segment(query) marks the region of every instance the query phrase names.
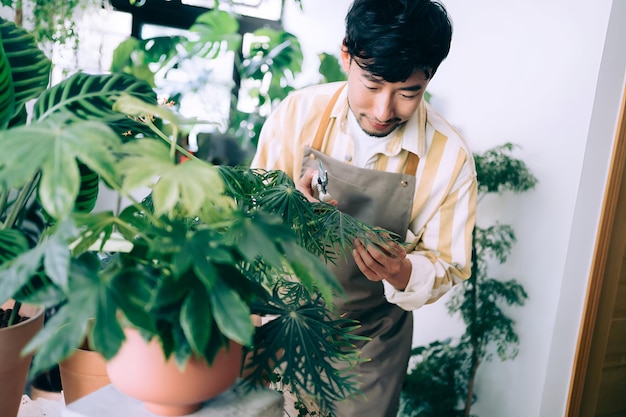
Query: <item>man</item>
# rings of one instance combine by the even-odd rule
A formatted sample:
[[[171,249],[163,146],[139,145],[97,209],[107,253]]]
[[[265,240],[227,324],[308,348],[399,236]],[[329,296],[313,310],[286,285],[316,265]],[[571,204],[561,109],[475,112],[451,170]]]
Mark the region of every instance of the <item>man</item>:
[[[352,258],[345,265],[331,266],[347,293],[347,298],[335,300],[341,312],[361,322],[360,334],[371,338],[362,348],[362,356],[371,360],[358,365],[359,387],[365,396],[336,403],[336,413],[340,416],[396,416],[411,348],[413,324],[411,311],[436,300],[453,286],[470,276],[472,230],[474,226],[477,187],[475,167],[471,151],[455,129],[422,100],[428,84],[449,51],[452,27],[444,6],[432,0],[355,0],[346,16],[346,31],[341,53],[342,65],[348,76],[348,83],[333,83],[304,88],[289,95],[269,117],[262,130],[252,167],[282,170],[296,180],[298,188],[311,200],[317,197],[311,183],[320,161],[328,172],[328,191],[339,209],[361,220],[394,232],[410,244],[401,246],[390,239],[388,252],[356,241]]]

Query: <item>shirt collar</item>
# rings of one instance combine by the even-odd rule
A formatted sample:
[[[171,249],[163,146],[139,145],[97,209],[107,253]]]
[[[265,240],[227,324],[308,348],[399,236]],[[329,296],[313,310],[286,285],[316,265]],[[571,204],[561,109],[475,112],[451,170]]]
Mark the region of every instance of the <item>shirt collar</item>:
[[[426,106],[424,100],[422,100],[415,113],[400,130],[394,139],[390,141],[387,147],[386,152],[389,156],[398,154],[402,148],[421,157],[425,156],[426,146],[426,127],[427,117]],[[348,127],[347,117],[349,109],[347,98],[347,85],[340,94],[332,110],[331,117],[339,121],[339,127],[342,133],[346,134]]]

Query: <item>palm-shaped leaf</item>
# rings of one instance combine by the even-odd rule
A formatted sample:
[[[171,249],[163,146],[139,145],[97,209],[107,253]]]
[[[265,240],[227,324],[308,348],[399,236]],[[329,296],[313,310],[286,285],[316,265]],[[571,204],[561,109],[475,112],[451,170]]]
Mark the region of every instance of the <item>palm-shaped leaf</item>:
[[[5,128],[10,120],[20,112],[26,102],[40,94],[48,85],[51,66],[51,62],[38,47],[34,37],[23,29],[4,19],[0,18],[0,35],[2,39],[0,54],[0,127]]]
[[[358,327],[358,322],[347,318],[332,318],[320,297],[311,298],[308,292],[297,288],[302,284],[294,283],[281,284],[280,292],[276,287],[269,303],[253,305],[253,313],[275,317],[275,319],[257,329],[254,336],[255,345],[265,347],[253,351],[252,365],[248,378],[253,381],[264,382],[264,378],[274,372],[274,366],[281,369],[280,386],[294,391],[297,395],[304,393],[317,400],[323,410],[332,411],[332,403],[341,399],[350,394],[358,395],[359,391],[355,387],[354,380],[357,375],[350,371],[350,366],[360,361],[355,345],[367,339],[349,332]],[[346,367],[340,371],[333,363],[343,361]],[[292,299],[285,296],[286,292],[296,296]]]

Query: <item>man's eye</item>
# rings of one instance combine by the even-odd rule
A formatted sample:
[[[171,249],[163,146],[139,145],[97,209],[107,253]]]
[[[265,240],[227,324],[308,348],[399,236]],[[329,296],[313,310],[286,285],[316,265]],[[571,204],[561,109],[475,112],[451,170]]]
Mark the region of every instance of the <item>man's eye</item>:
[[[418,94],[413,94],[409,95],[407,94],[403,94],[399,95],[403,98],[408,99],[414,99],[418,97],[419,96],[419,92]]]

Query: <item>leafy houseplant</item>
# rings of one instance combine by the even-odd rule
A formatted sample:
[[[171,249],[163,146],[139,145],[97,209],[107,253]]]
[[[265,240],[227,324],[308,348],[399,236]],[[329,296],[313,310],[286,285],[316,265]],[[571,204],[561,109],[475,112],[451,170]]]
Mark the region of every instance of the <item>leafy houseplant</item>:
[[[166,357],[173,357],[181,367],[193,356],[212,362],[217,352],[234,340],[251,350],[250,380],[259,383],[269,378],[300,389],[319,400],[323,409],[332,409],[329,403],[355,391],[352,375],[334,370],[333,362],[358,360],[349,331],[357,324],[332,315],[332,298],[341,295],[341,288],[323,263],[341,257],[357,236],[366,241],[382,241],[381,232],[344,215],[329,205],[309,203],[284,173],[214,166],[188,155],[190,161],[178,163],[177,152],[187,152],[177,145],[181,127],[196,122],[182,119],[166,107],[157,104],[153,89],[146,83],[124,74],[94,75],[78,73],[47,89],[49,61],[39,52],[32,37],[9,22],[1,20],[2,48],[0,59],[0,79],[6,88],[1,89],[0,178],[1,212],[0,253],[9,255],[0,260],[0,301],[10,299],[59,308],[25,350],[34,353],[33,372],[50,367],[70,355],[88,335],[93,347],[107,358],[114,358],[124,340],[124,327],[137,328],[146,339],[157,339]],[[112,188],[131,202],[121,213],[92,212],[100,185]],[[255,329],[250,319],[251,314],[278,316],[268,324]],[[133,196],[145,188],[151,190],[145,199]],[[25,109],[28,100],[36,99],[29,115]],[[119,239],[123,245],[110,250]]]
[[[150,83],[159,91],[179,103],[184,98],[194,95],[201,99],[210,95],[201,91],[211,82],[211,70],[196,71],[201,63],[217,62],[218,66],[230,65],[230,58],[234,61],[234,78],[236,83],[231,79],[220,88],[232,90],[228,117],[220,128],[222,132],[237,138],[241,147],[247,150],[256,145],[260,129],[273,105],[287,96],[294,88],[294,79],[302,70],[303,56],[299,40],[291,33],[266,27],[255,30],[242,48],[242,37],[236,15],[215,9],[199,15],[188,31],[188,35],[156,36],[144,39],[128,38],[118,45],[114,52],[110,71],[131,74]],[[324,75],[327,82],[346,78],[334,55],[320,54],[320,73]],[[208,112],[214,103],[202,103]],[[184,72],[184,77],[176,76],[175,72]],[[178,81],[168,82],[171,77]]]
[[[457,288],[447,304],[450,314],[459,314],[467,326],[464,334],[455,342],[450,339],[432,342],[428,345],[415,348],[412,354],[414,365],[407,374],[402,395],[403,401],[402,416],[432,416],[469,417],[471,408],[476,399],[474,383],[478,368],[481,363],[492,359],[494,351],[501,360],[513,359],[517,356],[519,339],[514,327],[514,321],[506,315],[503,306],[522,306],[527,297],[524,287],[513,279],[504,281],[491,277],[488,269],[489,261],[494,260],[501,264],[505,262],[516,239],[514,231],[509,225],[498,223],[484,228],[476,226],[474,231],[472,277]],[[507,143],[475,156],[478,180],[479,200],[490,194],[500,194],[506,191],[520,193],[532,189],[538,182],[521,160],[513,158],[511,154],[515,148],[514,144]]]

